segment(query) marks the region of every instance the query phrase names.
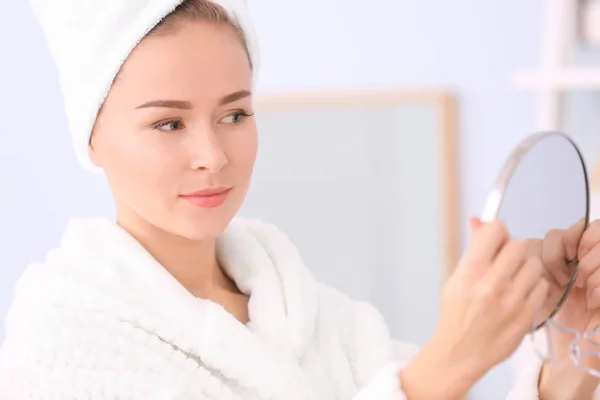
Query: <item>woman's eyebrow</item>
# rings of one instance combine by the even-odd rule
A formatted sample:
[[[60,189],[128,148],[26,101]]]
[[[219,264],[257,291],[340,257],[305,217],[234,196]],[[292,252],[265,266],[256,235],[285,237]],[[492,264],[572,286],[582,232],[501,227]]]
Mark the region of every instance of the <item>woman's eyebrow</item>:
[[[188,110],[193,108],[191,103],[189,101],[175,100],[169,100],[159,99],[150,101],[136,107],[136,109],[150,108],[154,107],[167,108],[172,108]],[[247,97],[251,96],[251,92],[247,90],[240,90],[225,96],[219,100],[219,105],[225,105]]]

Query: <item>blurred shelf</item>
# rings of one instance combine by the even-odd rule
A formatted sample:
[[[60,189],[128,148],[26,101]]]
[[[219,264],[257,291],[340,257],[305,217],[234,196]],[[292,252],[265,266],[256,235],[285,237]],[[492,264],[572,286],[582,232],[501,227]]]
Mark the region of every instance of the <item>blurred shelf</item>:
[[[538,90],[600,90],[600,67],[595,66],[593,67],[567,67],[555,70],[527,70],[519,71],[513,75],[512,80],[513,84],[520,89],[537,91]]]

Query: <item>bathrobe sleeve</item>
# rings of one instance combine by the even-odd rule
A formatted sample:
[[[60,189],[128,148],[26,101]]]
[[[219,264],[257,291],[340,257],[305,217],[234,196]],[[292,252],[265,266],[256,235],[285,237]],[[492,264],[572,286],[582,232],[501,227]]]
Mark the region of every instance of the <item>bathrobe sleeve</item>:
[[[400,385],[399,374],[401,370],[407,363],[418,351],[418,347],[414,346],[410,343],[394,340],[394,360],[386,364],[378,374],[367,384],[363,387],[353,400],[368,400],[372,399],[393,400],[410,400],[404,394]]]
[[[372,399],[389,400],[409,400],[402,390],[399,375],[401,371],[419,351],[418,347],[410,343],[392,338],[382,315],[373,307],[367,303],[352,301],[352,314],[337,312],[341,317],[340,323],[345,327],[343,337],[346,347],[349,351],[348,356],[353,362],[354,375],[357,383],[358,391],[352,400],[368,400]],[[506,398],[510,400],[539,400],[537,385],[542,364],[530,340],[526,338],[516,355],[515,360],[516,374],[513,387]],[[343,294],[328,290],[328,303],[340,310],[347,308],[342,305],[346,301]],[[539,331],[535,344],[536,348],[544,348],[545,338]],[[600,396],[597,390],[593,400],[600,400]],[[469,394],[466,398],[474,400],[473,394]]]
[[[539,400],[538,383],[543,364],[542,359],[535,353],[535,348],[542,349],[546,348],[546,339],[544,331],[536,332],[534,343],[530,337],[526,337],[521,346],[516,352],[513,363],[515,368],[516,375],[514,384],[512,389],[507,396],[507,400]]]
[[[413,400],[406,396],[402,389],[399,377],[401,371],[419,351],[418,347],[410,343],[392,339],[393,346],[393,354],[391,358],[377,373],[375,377],[363,383],[358,394],[351,400],[368,400],[372,399],[391,400]],[[530,340],[526,339],[515,357],[516,375],[514,384],[506,399],[511,400],[539,400],[538,391],[538,381],[542,366],[542,362],[537,355]],[[356,313],[369,321],[370,326],[377,326],[377,319],[383,324],[383,318],[373,309],[368,310],[364,304],[357,308],[364,310]],[[543,345],[545,338],[536,338],[536,346]],[[465,400],[475,400],[474,394],[468,394]],[[597,391],[593,400],[600,400],[600,396]]]
[[[538,331],[535,336],[533,341],[527,336],[511,361],[515,368],[514,383],[506,398],[508,400],[539,400],[538,383],[543,364],[535,349],[546,349],[547,339],[544,331]],[[409,400],[402,391],[398,376],[402,369],[419,350],[416,346],[409,343],[393,340],[394,346],[393,360],[383,367],[374,379],[365,384],[353,400],[367,400],[371,399],[394,400]],[[600,389],[596,389],[592,400],[600,400]],[[467,399],[474,399],[472,393]]]
[[[399,374],[401,370],[419,350],[417,346],[410,343],[393,339],[386,323],[381,313],[369,303],[353,300],[340,291],[328,286],[322,286],[320,292],[320,308],[322,316],[320,320],[327,324],[327,328],[321,326],[322,330],[327,332],[338,331],[340,342],[343,349],[344,357],[334,363],[341,369],[352,371],[353,380],[356,389],[353,396],[347,400],[407,400],[401,389]],[[348,368],[343,364],[349,363]]]

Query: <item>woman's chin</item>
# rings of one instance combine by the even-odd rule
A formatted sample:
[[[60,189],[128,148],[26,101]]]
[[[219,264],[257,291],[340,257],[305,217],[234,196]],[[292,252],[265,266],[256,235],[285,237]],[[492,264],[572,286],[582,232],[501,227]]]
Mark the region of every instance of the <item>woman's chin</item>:
[[[208,212],[200,213],[188,213],[180,218],[174,218],[173,221],[178,221],[174,227],[172,223],[170,224],[179,235],[195,241],[201,241],[214,238],[223,233],[233,218],[235,213],[232,213],[227,210],[212,209]]]

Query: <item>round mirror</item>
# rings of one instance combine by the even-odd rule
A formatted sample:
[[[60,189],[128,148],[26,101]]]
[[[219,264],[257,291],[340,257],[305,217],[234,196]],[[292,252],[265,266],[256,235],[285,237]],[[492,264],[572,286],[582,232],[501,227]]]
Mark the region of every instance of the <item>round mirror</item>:
[[[581,154],[575,143],[564,134],[555,132],[545,132],[532,135],[522,141],[509,157],[499,175],[485,204],[481,220],[486,221],[498,220],[504,223],[511,237],[526,240],[533,253],[541,255],[547,269],[552,288],[547,308],[541,311],[534,322],[536,329],[542,327],[547,319],[553,317],[566,299],[575,281],[578,263],[576,257],[569,257],[559,250],[564,236],[569,235],[578,243],[589,222],[589,191],[586,167]]]

